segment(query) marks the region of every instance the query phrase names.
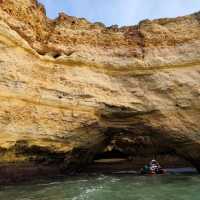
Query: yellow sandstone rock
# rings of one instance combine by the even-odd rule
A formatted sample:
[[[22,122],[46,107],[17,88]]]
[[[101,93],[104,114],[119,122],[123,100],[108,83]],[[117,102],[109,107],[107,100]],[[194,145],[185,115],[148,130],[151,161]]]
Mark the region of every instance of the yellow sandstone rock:
[[[133,156],[139,153],[151,155],[162,152],[171,152],[191,162],[200,171],[200,13],[173,19],[145,20],[135,26],[118,28],[114,26],[106,27],[100,23],[93,24],[84,19],[68,16],[62,13],[55,20],[51,20],[46,17],[44,7],[34,0],[3,0],[0,4],[0,143],[1,163],[27,163],[34,162],[63,164],[67,169],[71,167],[78,167],[91,161],[96,153],[100,152],[112,143],[121,151]]]

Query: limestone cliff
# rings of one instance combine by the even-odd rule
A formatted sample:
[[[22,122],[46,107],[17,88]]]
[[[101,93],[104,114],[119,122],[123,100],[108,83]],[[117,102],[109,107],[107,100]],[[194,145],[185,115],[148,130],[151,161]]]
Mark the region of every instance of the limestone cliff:
[[[200,171],[200,30],[200,12],[190,15],[173,19],[145,20],[134,26],[119,28],[115,26],[107,27],[100,23],[91,23],[86,20],[68,16],[62,13],[55,20],[51,20],[46,17],[44,7],[34,0],[0,0],[0,145],[1,163],[26,163],[55,164],[69,169],[91,162],[95,154],[102,151],[109,145],[132,156],[172,152],[191,162]]]

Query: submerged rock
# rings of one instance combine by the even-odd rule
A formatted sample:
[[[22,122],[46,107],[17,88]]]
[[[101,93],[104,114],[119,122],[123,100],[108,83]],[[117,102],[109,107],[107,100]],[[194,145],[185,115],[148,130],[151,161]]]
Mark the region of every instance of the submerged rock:
[[[1,162],[3,166],[11,164],[17,166],[22,164],[34,166],[41,165],[56,166],[66,172],[78,169],[92,162],[96,154],[103,151],[109,146],[122,152],[129,156],[150,156],[158,154],[174,154],[185,159],[200,171],[200,38],[200,17],[199,13],[173,19],[145,20],[135,26],[118,28],[117,26],[107,28],[98,23],[93,24],[84,19],[69,16],[61,13],[57,19],[51,20],[46,17],[44,7],[34,0],[8,0],[0,2],[0,146]]]

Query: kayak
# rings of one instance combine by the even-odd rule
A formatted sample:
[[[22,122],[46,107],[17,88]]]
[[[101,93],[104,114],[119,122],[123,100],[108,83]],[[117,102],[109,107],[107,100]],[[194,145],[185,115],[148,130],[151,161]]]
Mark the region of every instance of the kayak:
[[[140,172],[141,175],[159,175],[167,173],[166,172],[164,169],[159,169],[154,171],[148,170],[150,171],[144,171],[143,168]]]

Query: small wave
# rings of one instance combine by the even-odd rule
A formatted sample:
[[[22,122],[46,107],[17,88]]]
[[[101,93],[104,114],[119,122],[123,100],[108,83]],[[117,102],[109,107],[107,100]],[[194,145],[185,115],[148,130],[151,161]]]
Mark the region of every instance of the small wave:
[[[61,184],[61,182],[52,182],[48,183],[42,183],[36,184],[39,186],[43,186],[56,185]]]
[[[115,183],[121,180],[118,178],[112,178],[110,181],[110,182]]]
[[[19,200],[32,200],[29,198],[21,198]],[[17,200],[19,199],[15,199]]]
[[[96,179],[99,180],[105,180],[107,177],[108,176],[102,175]]]
[[[84,179],[86,180],[79,180],[79,182],[88,182],[88,180]]]
[[[72,198],[72,200],[87,200],[92,193],[96,193],[98,191],[103,189],[103,186],[97,186],[99,187],[95,187],[89,188],[84,191],[79,195],[75,197]]]

